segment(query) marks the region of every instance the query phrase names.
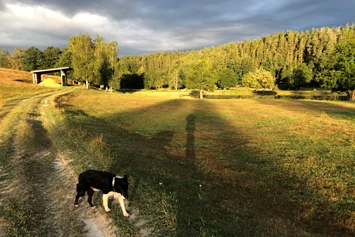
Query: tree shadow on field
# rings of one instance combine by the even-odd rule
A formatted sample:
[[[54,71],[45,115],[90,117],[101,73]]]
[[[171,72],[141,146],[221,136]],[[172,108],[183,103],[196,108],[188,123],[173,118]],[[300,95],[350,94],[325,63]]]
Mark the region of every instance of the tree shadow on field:
[[[168,114],[177,111],[181,112],[172,118],[161,114],[161,119],[149,124],[151,128],[159,128],[162,122],[167,123],[166,119],[171,119],[171,126],[155,132],[155,135],[143,135],[137,132],[130,132],[121,125],[123,114],[114,114],[105,119],[88,116],[79,120],[88,130],[103,134],[114,158],[108,170],[118,174],[127,173],[133,181],[130,192],[130,200],[146,215],[160,220],[161,225],[167,228],[166,232],[160,233],[161,236],[294,236],[310,236],[314,235],[327,236],[352,236],[351,230],[347,230],[333,224],[331,213],[326,213],[322,216],[314,215],[328,209],[324,201],[318,206],[308,206],[304,200],[298,200],[290,196],[296,185],[299,192],[313,194],[308,198],[317,198],[315,190],[310,190],[305,181],[289,173],[278,166],[274,159],[265,158],[263,153],[244,130],[232,125],[218,114],[214,103],[203,100],[172,100],[139,110],[130,111],[136,121],[147,121],[148,115],[164,111]],[[71,107],[65,111],[74,115],[87,114],[84,112],[78,112],[76,108]],[[156,205],[156,209],[144,209],[149,200],[151,205]],[[162,199],[148,199],[158,193]],[[155,216],[163,216],[162,220]]]

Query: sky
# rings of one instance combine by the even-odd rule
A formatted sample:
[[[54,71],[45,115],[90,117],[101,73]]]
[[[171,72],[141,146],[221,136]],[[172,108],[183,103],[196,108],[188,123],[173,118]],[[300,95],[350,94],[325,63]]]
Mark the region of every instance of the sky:
[[[34,46],[42,50],[50,46],[65,48],[71,36],[82,34],[88,34],[94,39],[96,35],[102,36],[106,42],[117,41],[119,49],[119,56],[128,55],[139,55],[165,51],[193,50],[230,43],[259,38],[263,36],[288,30],[303,31],[326,26],[331,27],[343,26],[347,23],[352,24],[355,20],[355,0],[94,0],[0,0],[0,48],[11,51],[15,48],[27,48]]]

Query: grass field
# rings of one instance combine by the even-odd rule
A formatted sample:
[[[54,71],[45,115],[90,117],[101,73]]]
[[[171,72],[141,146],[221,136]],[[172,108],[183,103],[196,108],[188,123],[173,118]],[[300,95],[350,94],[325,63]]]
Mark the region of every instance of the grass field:
[[[77,174],[87,168],[104,169],[121,175],[128,174],[130,182],[130,212],[139,210],[139,215],[145,220],[143,228],[153,236],[328,236],[354,236],[355,232],[355,159],[354,131],[355,125],[355,104],[350,102],[306,100],[244,99],[197,100],[184,96],[160,96],[155,93],[112,93],[78,88],[67,94],[57,97],[45,107],[52,123],[44,119],[43,125],[57,152],[69,158],[68,164]],[[8,104],[33,94],[52,89],[35,87],[18,80],[22,76],[16,76],[9,85],[0,83],[3,106],[9,111]],[[140,227],[123,217],[119,208],[114,208],[110,216],[123,236],[137,236]],[[9,154],[14,151],[10,147],[1,147]],[[22,87],[26,87],[23,92],[18,92]],[[52,110],[50,104],[55,106]]]
[[[162,236],[353,236],[355,230],[354,181],[355,169],[354,152],[355,104],[348,102],[339,102],[300,100],[217,100],[167,99],[157,96],[111,93],[79,90],[71,94],[57,99],[58,110],[64,115],[69,146],[90,155],[85,157],[78,155],[71,164],[79,171],[91,167],[129,174],[132,185],[131,205],[139,209]]]
[[[29,96],[53,90],[53,88],[45,87],[40,87],[32,84],[32,74],[29,72],[19,71],[10,69],[0,68],[0,110],[4,104],[9,101],[13,101],[17,99],[22,99]],[[61,80],[57,76],[49,76],[57,81]],[[43,74],[43,78],[50,77]]]

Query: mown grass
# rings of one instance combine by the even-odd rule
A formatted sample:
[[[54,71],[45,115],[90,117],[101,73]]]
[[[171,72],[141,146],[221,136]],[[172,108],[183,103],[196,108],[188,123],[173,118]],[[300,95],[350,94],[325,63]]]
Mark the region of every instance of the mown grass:
[[[203,100],[166,98],[146,95],[109,93],[92,91],[77,91],[68,96],[61,97],[56,100],[70,143],[66,145],[91,156],[76,155],[71,164],[79,171],[89,168],[106,169],[119,174],[129,173],[131,184],[130,204],[148,219],[154,233],[161,236],[351,236],[355,233],[354,178],[354,121],[355,107],[354,103],[301,100]],[[111,216],[122,223],[126,220],[119,217]],[[127,221],[126,230],[130,227]]]

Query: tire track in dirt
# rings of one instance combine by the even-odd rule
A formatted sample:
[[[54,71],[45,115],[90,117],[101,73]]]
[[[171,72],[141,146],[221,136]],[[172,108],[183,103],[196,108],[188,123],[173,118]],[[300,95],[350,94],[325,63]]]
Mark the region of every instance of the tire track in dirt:
[[[8,213],[0,212],[5,217],[0,217],[0,236],[5,235],[5,231],[20,231],[10,227],[22,227],[20,235],[27,236],[118,236],[116,229],[107,216],[99,211],[93,211],[89,208],[74,209],[73,201],[76,181],[70,168],[64,163],[63,154],[55,148],[43,124],[44,113],[43,106],[48,106],[47,101],[49,97],[69,92],[69,90],[34,96],[19,102],[10,109],[0,121],[0,145],[11,143],[11,156],[5,158],[6,160],[0,163],[0,208],[11,209]],[[15,213],[19,216],[8,218]]]

